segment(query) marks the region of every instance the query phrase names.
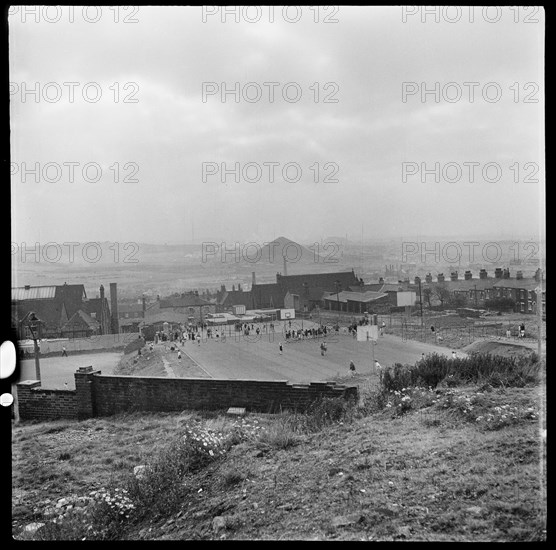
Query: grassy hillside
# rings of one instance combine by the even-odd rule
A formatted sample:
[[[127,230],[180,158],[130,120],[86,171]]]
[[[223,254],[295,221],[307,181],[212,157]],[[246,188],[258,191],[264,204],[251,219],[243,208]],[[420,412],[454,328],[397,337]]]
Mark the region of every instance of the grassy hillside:
[[[412,369],[427,374],[441,361],[433,356],[427,364],[393,368],[380,384],[376,378],[357,377],[345,381],[360,386],[360,401],[348,404],[340,400],[325,400],[304,414],[230,416],[222,413],[132,414],[77,422],[21,423],[13,428],[13,527],[16,538],[40,540],[93,539],[146,540],[404,540],[427,541],[527,541],[546,539],[544,385],[541,373],[534,365],[490,358],[487,369],[476,359],[457,363],[465,373],[478,372],[478,378],[470,384],[450,373],[434,386],[415,385],[392,390]]]

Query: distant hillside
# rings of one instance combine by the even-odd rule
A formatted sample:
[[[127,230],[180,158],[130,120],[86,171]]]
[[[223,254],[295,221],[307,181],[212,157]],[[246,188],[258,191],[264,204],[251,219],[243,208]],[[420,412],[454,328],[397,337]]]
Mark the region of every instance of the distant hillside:
[[[261,261],[269,263],[275,263],[279,265],[283,265],[283,258],[286,257],[287,261],[291,263],[317,263],[319,258],[318,249],[312,250],[285,237],[281,236],[261,248]]]

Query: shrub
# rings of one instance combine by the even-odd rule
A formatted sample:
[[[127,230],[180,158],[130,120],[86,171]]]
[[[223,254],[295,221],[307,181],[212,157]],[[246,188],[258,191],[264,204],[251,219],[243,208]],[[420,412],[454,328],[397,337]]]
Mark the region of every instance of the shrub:
[[[288,413],[284,413],[281,417],[274,422],[269,428],[261,433],[258,439],[257,445],[260,447],[269,447],[279,449],[288,449],[298,444],[299,440],[295,432],[296,420],[295,415]]]
[[[436,387],[441,384],[451,387],[461,384],[474,383],[489,384],[493,387],[508,386],[521,387],[538,381],[541,366],[536,355],[516,357],[505,357],[496,355],[475,353],[465,358],[449,358],[443,355],[432,354],[419,361],[413,366],[396,363],[393,367],[385,370],[381,378],[381,387],[384,392],[399,391],[403,388],[415,386]]]
[[[172,513],[178,506],[186,490],[184,478],[188,473],[198,470],[213,461],[224,455],[226,451],[226,439],[220,435],[201,428],[186,429],[184,435],[168,446],[152,459],[146,463],[146,467],[140,476],[129,476],[127,488],[132,499],[137,505],[139,515],[143,516],[147,514],[161,515]]]

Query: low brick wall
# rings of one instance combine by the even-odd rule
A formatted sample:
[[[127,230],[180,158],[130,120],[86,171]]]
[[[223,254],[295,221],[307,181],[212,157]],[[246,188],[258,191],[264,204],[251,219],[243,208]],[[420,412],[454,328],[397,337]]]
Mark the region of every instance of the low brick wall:
[[[90,367],[82,367],[75,372],[75,391],[61,390],[42,390],[38,381],[26,381],[18,384],[19,413],[22,420],[31,419],[75,418],[82,419],[137,411],[160,412],[175,412],[185,410],[226,410],[231,407],[242,407],[249,411],[269,413],[284,410],[304,411],[311,403],[323,397],[358,398],[358,387],[339,385],[333,382],[316,382],[308,384],[292,384],[287,381],[229,379],[145,377],[104,375]]]
[[[231,407],[244,407],[247,411],[276,412],[282,409],[304,410],[314,401],[323,397],[357,397],[357,387],[348,388],[331,383],[291,384],[285,381],[211,379],[203,378],[195,379],[156,377],[149,378],[106,375],[95,375],[92,380],[97,415],[102,416],[131,411],[179,411],[187,409],[204,410],[219,410]]]
[[[76,390],[61,390],[41,389],[39,380],[23,381],[17,385],[17,395],[19,415],[21,419],[53,420],[62,419],[77,419],[78,409],[76,395]]]

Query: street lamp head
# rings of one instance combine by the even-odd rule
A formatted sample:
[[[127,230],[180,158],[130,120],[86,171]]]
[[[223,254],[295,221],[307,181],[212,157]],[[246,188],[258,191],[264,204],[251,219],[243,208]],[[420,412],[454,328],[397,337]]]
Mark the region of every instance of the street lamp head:
[[[36,316],[34,312],[30,312],[30,314],[28,320],[29,323],[35,323],[39,322],[39,320]]]

